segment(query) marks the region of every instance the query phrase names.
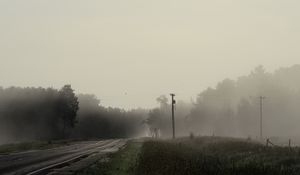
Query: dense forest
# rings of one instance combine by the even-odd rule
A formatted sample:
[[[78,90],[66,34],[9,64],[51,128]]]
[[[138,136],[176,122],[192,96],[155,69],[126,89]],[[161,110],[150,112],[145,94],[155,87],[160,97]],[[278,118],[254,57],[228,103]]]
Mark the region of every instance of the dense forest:
[[[144,120],[147,114],[147,111],[139,109],[127,111],[117,108],[106,108],[100,105],[100,101],[94,95],[82,94],[75,95],[73,90],[70,85],[66,85],[59,90],[51,88],[19,88],[21,87],[0,88],[0,143],[6,143],[20,141],[42,140],[65,139],[76,138],[80,139],[99,138],[110,138],[133,137],[140,133],[143,133],[145,126]]]
[[[78,138],[82,139],[93,138],[119,138],[151,135],[151,131],[158,130],[161,137],[169,137],[171,133],[171,107],[169,101],[169,96],[162,95],[156,99],[159,105],[157,108],[147,110],[143,109],[126,110],[102,106],[99,99],[93,94],[75,94],[70,85],[66,85],[59,90],[51,88],[22,88],[18,87],[0,88],[0,143],[34,140],[44,140]],[[176,105],[175,115],[176,121],[176,133],[180,136],[185,136],[191,133],[198,135],[211,135],[245,137],[259,137],[259,117],[260,107],[259,96],[266,97],[263,102],[263,131],[265,136],[297,136],[300,131],[298,125],[300,121],[300,64],[290,67],[278,69],[272,73],[266,72],[262,66],[257,67],[248,75],[239,77],[235,80],[227,79],[220,82],[213,88],[209,87],[198,95],[195,101],[188,102],[178,101]]]

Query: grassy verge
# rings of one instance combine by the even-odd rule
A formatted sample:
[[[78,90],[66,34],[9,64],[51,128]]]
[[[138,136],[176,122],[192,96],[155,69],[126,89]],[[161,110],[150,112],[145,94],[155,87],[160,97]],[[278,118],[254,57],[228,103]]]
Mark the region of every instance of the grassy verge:
[[[119,151],[108,156],[106,160],[101,160],[92,166],[87,169],[86,169],[81,172],[77,173],[77,175],[99,175],[97,174],[106,175],[132,175],[136,174],[136,169],[138,165],[138,162],[141,148],[143,143],[138,141],[130,141],[126,146],[125,148]]]
[[[62,146],[69,144],[69,142],[67,141],[53,141],[50,143],[46,141],[35,141],[33,142],[26,142],[22,143],[10,144],[0,145],[0,154],[6,154],[20,152],[31,150],[37,150],[48,149],[57,147]]]
[[[166,174],[175,175],[195,175],[199,174],[204,175],[281,175],[285,174],[292,175],[300,175],[300,153],[298,148],[294,148],[291,150],[288,148],[270,147],[266,147],[258,143],[250,142],[245,140],[225,138],[209,137],[201,137],[203,138],[187,139],[179,139],[171,141],[148,141],[144,143],[142,147],[138,166],[136,169],[136,174],[149,175],[162,175]]]

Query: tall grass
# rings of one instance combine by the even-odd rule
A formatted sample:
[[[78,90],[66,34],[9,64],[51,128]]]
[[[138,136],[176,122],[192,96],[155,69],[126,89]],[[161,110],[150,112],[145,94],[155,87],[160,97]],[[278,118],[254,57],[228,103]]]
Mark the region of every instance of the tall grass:
[[[194,174],[209,175],[281,175],[285,174],[292,175],[300,175],[300,155],[298,147],[291,150],[289,148],[273,147],[266,147],[258,143],[238,139],[211,137],[201,137],[203,138],[187,139],[181,139],[170,141],[151,141],[145,142],[141,150],[141,154],[137,170],[137,174],[152,175],[166,174],[171,175],[190,175]]]

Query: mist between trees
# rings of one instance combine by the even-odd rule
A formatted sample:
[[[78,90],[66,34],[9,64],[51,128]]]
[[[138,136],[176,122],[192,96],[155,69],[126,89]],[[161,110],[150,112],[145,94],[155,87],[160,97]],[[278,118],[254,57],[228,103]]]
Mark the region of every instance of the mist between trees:
[[[177,102],[175,113],[176,124],[175,125],[177,136],[186,136],[190,133],[197,135],[214,135],[221,136],[250,137],[255,138],[260,136],[260,105],[259,96],[265,96],[263,107],[263,137],[300,137],[300,65],[296,65],[287,68],[281,68],[271,73],[266,72],[262,66],[255,68],[249,75],[240,77],[235,80],[226,79],[218,83],[215,88],[208,88],[200,93],[195,100],[188,103],[181,101]],[[171,112],[170,97],[164,95],[156,99],[160,103],[160,107],[150,111],[147,122],[151,128],[158,128],[162,137],[171,137]]]
[[[51,88],[46,89],[42,88],[25,88],[13,87],[5,89],[0,88],[0,143],[19,142],[23,141],[42,140],[64,139],[77,138],[81,139],[104,138],[111,138],[132,137],[139,133],[142,133],[145,124],[143,122],[147,114],[146,110],[139,109],[127,111],[117,108],[106,108],[99,105],[100,101],[93,95],[85,94],[81,94],[75,95],[70,85],[66,85],[59,90]]]
[[[58,90],[51,88],[22,88],[18,87],[0,88],[0,143],[4,143],[20,141],[61,139],[76,138],[84,139],[93,138],[119,138],[151,135],[151,131],[158,130],[160,137],[171,137],[171,108],[169,96],[163,95],[156,99],[160,106],[151,110],[137,109],[128,111],[118,108],[104,107],[96,96],[89,94],[74,94],[73,90],[69,84]],[[262,66],[255,68],[249,75],[240,77],[235,80],[226,79],[218,83],[215,88],[208,88],[200,93],[195,100],[190,102],[178,101],[176,105],[175,115],[176,123],[175,122],[177,136],[185,136],[192,132],[196,135],[215,135],[222,136],[255,137],[259,136],[259,96],[265,96],[263,107],[263,136],[296,137],[300,134],[300,64],[286,68],[281,68],[272,73],[266,72]]]

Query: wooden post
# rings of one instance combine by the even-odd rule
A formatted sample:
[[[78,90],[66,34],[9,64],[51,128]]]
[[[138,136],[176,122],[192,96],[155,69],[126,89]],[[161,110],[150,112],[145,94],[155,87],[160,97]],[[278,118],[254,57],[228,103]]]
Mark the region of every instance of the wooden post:
[[[175,94],[170,94],[172,98],[171,101],[172,99],[171,103],[172,107],[172,135],[173,137],[171,138],[175,139],[175,126],[174,111],[174,106],[176,102],[175,102],[174,98]]]
[[[259,97],[260,101],[260,139],[263,140],[263,100],[267,97],[261,96]]]

